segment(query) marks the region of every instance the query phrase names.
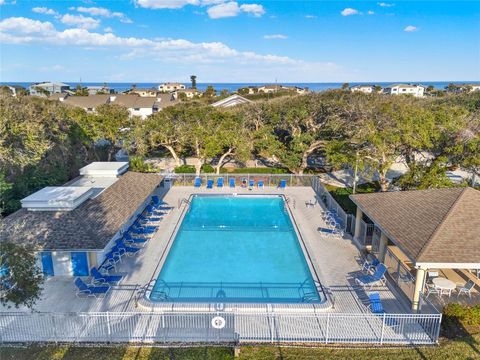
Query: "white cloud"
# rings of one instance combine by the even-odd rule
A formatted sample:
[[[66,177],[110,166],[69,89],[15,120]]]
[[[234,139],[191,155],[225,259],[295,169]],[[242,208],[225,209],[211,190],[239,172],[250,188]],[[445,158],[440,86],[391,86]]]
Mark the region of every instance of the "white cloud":
[[[305,15],[305,18],[309,19],[313,19],[318,17],[315,15]]]
[[[417,27],[412,25],[409,25],[405,27],[404,30],[406,32],[414,32],[418,30],[418,28]]]
[[[377,4],[381,7],[392,7],[396,4],[390,3],[380,2]]]
[[[5,31],[10,31],[16,34],[31,34],[40,33],[47,34],[55,31],[55,30],[51,22],[43,22],[22,17],[13,17],[0,21],[0,34]],[[18,35],[19,38],[23,36]]]
[[[58,11],[57,13],[55,10],[44,7],[35,7],[31,9],[33,10],[32,11],[36,13],[44,14],[49,15],[58,15]]]
[[[289,38],[285,35],[281,34],[274,34],[270,35],[264,35],[264,37],[263,38],[268,40],[281,39],[285,39]]]
[[[121,22],[126,23],[132,23],[132,21],[124,14],[120,12],[113,12],[106,8],[94,7],[76,7],[78,8],[72,8],[78,12],[84,13],[88,14],[92,16],[97,16],[109,18],[118,18]]]
[[[216,19],[228,17],[233,17],[239,15],[240,11],[240,7],[239,7],[237,2],[227,2],[229,3],[224,3],[220,4],[210,7],[207,11],[208,14],[211,19]]]
[[[256,17],[260,17],[265,14],[265,10],[263,6],[258,4],[244,4],[240,6],[241,11],[251,14]]]
[[[135,0],[136,5],[144,8],[157,9],[178,9],[183,7],[187,5],[200,5],[200,0]]]
[[[262,68],[269,72],[285,73],[285,65],[289,69],[300,69],[306,73],[313,71],[328,75],[330,71],[335,71],[339,68],[336,64],[328,62],[310,62],[272,54],[260,54],[249,51],[240,51],[220,42],[193,42],[183,39],[159,39],[155,40],[143,38],[127,37],[120,37],[110,33],[99,33],[80,28],[66,29],[62,31],[56,30],[50,22],[43,22],[26,18],[8,18],[0,21],[0,39],[1,43],[20,44],[46,44],[58,46],[74,46],[92,49],[99,48],[109,48],[117,52],[125,52],[117,57],[123,60],[128,60],[143,57],[166,63],[184,64],[189,67],[193,65],[229,64],[233,63],[241,67],[250,68],[254,65]]]
[[[216,19],[228,17],[233,17],[237,16],[242,12],[250,14],[256,17],[260,17],[265,14],[265,10],[262,5],[256,4],[244,4],[239,6],[237,2],[233,1],[222,3],[210,7],[206,10],[208,14],[211,19]]]
[[[0,0],[0,5],[4,5],[5,4],[5,0]]]
[[[82,29],[94,29],[98,27],[100,23],[100,21],[96,19],[90,17],[86,17],[82,15],[78,15],[64,14],[60,19],[60,21],[64,24],[72,26],[76,26]]]
[[[344,16],[348,16],[355,15],[359,14],[358,10],[351,8],[345,8],[345,9],[341,11],[341,15]]]
[[[376,13],[374,11],[370,10],[366,13],[369,15],[373,15]]]
[[[114,31],[113,30],[111,27],[106,27],[105,29],[104,27],[104,32],[110,33]]]

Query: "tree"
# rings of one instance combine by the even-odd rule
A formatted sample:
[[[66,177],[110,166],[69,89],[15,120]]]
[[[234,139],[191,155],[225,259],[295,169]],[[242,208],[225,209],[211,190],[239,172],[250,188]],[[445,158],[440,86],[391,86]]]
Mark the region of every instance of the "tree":
[[[111,161],[114,153],[119,147],[123,146],[125,142],[128,142],[132,128],[137,121],[136,119],[130,118],[129,112],[125,107],[113,104],[106,104],[96,107],[96,114],[88,114],[80,119],[81,125],[87,134],[97,145],[101,144],[107,148],[107,161]]]
[[[220,156],[215,168],[218,175],[227,157],[236,159],[242,161],[247,161],[251,153],[252,144],[250,134],[241,117],[235,114],[225,112],[220,114],[215,129],[215,133],[216,141],[210,144],[210,148],[208,150],[209,155],[213,157]]]
[[[8,306],[12,303],[16,308],[22,305],[27,307],[32,308],[36,301],[39,297],[42,289],[43,277],[39,269],[36,264],[36,258],[30,250],[18,245],[1,240],[0,243],[0,303]]]
[[[204,96],[205,96],[209,98],[215,97],[216,95],[216,91],[213,87],[212,85],[208,85],[206,91],[205,89]]]
[[[181,155],[187,145],[188,123],[188,118],[190,114],[190,107],[198,105],[198,103],[191,103],[196,105],[184,104],[180,104],[176,106],[167,107],[160,112],[154,114],[146,119],[140,124],[135,133],[135,143],[139,154],[144,155],[160,147],[167,149],[174,159],[176,166],[181,166]]]
[[[280,162],[291,171],[302,175],[307,166],[307,159],[313,152],[323,147],[327,141],[334,137],[334,132],[331,131],[335,125],[335,120],[337,109],[336,100],[328,98],[329,95],[319,94],[310,94],[303,96],[298,96],[273,101],[268,116],[275,136],[280,144],[274,142],[270,142],[276,154],[272,153],[279,158]]]
[[[87,88],[83,87],[79,84],[76,85],[75,95],[78,96],[88,96],[89,94]]]
[[[344,90],[348,90],[350,86],[349,83],[343,83],[341,89]]]
[[[190,77],[191,81],[191,85],[192,89],[196,89],[197,88],[196,77],[197,79],[196,75],[191,75]]]

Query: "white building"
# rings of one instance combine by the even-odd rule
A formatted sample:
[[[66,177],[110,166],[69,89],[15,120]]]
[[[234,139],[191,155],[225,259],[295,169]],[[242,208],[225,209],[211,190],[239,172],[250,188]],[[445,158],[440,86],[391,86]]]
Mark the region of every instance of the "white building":
[[[421,85],[401,84],[393,84],[383,89],[383,92],[387,94],[394,95],[403,94],[408,95],[412,95],[416,97],[424,97],[425,87]]]
[[[179,83],[172,83],[169,82],[161,84],[158,86],[158,90],[162,92],[170,92],[181,89],[185,89],[187,87],[183,84]]]
[[[211,104],[211,106],[216,107],[222,107],[224,108],[238,105],[252,103],[252,101],[241,96],[237,94],[235,94],[228,97]]]
[[[368,94],[374,93],[375,91],[375,87],[372,85],[354,85],[356,86],[352,86],[350,89],[351,92],[360,92]]]

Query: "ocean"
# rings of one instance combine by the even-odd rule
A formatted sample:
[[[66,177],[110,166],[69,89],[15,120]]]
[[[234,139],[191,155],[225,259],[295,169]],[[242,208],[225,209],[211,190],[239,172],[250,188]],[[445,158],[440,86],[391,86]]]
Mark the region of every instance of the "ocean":
[[[384,87],[391,84],[398,83],[404,83],[421,84],[425,86],[432,86],[437,89],[443,89],[450,83],[458,84],[479,83],[474,81],[439,81],[435,82],[425,81],[396,81],[394,82],[352,82],[348,84],[351,86],[362,84],[367,84],[378,85]],[[226,90],[229,92],[233,92],[240,88],[250,86],[256,86],[265,85],[265,83],[197,83],[197,90],[204,91],[210,84],[216,91]],[[282,85],[289,86],[297,86],[302,88],[307,87],[312,91],[318,92],[330,89],[340,89],[344,83],[339,82],[337,83],[282,83]],[[122,92],[130,89],[134,83],[138,88],[148,88],[157,87],[162,82],[148,83],[140,83],[126,82],[118,83],[116,82],[106,83],[106,85],[117,92]],[[84,87],[87,86],[101,86],[105,84],[104,82],[72,82],[66,81],[65,83],[74,88],[79,84]],[[34,82],[0,82],[3,85],[19,85],[26,88]],[[192,85],[189,83],[184,83],[188,88]]]

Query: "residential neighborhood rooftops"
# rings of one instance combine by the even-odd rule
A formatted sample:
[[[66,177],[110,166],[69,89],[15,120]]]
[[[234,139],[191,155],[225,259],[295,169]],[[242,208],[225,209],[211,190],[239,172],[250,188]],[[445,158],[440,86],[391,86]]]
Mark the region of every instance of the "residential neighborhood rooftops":
[[[25,208],[21,209],[2,220],[0,235],[0,241],[7,240],[25,245],[31,245],[36,250],[102,250],[113,237],[145,201],[158,185],[161,179],[158,175],[130,172],[123,175],[112,185],[95,198],[87,200],[72,211],[29,211]]]
[[[380,229],[416,263],[455,263],[467,264],[480,262],[480,192],[472,188],[453,188],[449,189],[438,189],[406,191],[350,195],[352,200]]]

